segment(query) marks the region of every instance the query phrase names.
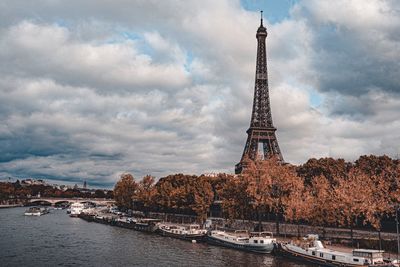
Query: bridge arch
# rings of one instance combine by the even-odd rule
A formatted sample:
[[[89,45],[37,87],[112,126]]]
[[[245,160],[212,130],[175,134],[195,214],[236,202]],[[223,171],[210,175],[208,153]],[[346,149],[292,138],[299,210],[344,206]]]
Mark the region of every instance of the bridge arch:
[[[67,200],[58,200],[60,201],[56,201],[53,203],[56,207],[57,206],[64,204],[69,205],[69,204],[74,202]]]
[[[40,199],[36,200],[34,200],[29,202],[30,204],[35,205],[40,205],[51,206],[53,203],[51,201]]]

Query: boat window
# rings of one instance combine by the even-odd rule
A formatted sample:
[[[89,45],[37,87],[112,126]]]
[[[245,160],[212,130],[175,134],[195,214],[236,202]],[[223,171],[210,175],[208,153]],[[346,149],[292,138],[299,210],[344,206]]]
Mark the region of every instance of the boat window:
[[[312,251],[312,255],[315,256],[316,254],[316,252],[314,251]]]
[[[264,243],[264,240],[260,240],[260,243]]]
[[[325,255],[322,253],[320,253],[320,257],[323,257]]]
[[[353,258],[354,263],[355,262],[359,262],[359,259],[355,258]]]
[[[258,240],[254,240],[254,243],[258,243]]]
[[[336,260],[336,256],[334,255],[332,255],[332,260]]]

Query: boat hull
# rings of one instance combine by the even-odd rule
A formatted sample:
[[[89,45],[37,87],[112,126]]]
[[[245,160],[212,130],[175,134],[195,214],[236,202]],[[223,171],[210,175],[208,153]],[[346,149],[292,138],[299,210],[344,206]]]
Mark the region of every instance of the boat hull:
[[[89,222],[93,222],[110,225],[112,226],[116,226],[124,228],[131,229],[142,232],[149,232],[151,233],[156,231],[156,227],[155,223],[137,222],[138,223],[132,222],[125,222],[113,220],[109,218],[104,217],[98,218],[99,217],[84,214],[80,214],[78,217],[85,220]]]
[[[32,213],[28,212],[25,212],[24,215],[27,216],[39,216],[43,215],[43,214],[39,212],[35,213],[37,212]]]
[[[157,229],[157,232],[161,235],[163,236],[175,238],[188,241],[192,241],[194,240],[197,242],[204,242],[206,239],[206,234],[177,234],[166,231],[162,229]]]
[[[213,237],[209,235],[207,237],[207,243],[214,245],[241,250],[251,252],[265,254],[269,254],[273,252],[275,247],[274,243],[268,244],[263,245],[265,246],[257,246],[250,244],[238,244],[230,242],[229,242],[216,238]]]

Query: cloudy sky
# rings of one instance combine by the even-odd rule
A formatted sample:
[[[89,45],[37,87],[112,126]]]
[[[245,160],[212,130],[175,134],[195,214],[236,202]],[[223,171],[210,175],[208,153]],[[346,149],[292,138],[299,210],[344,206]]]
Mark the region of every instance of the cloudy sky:
[[[9,177],[35,177],[75,183],[87,180],[89,185],[111,187],[122,172],[131,172],[137,179],[148,173],[157,177],[178,172],[198,174],[209,172],[232,172],[242,153],[250,120],[254,82],[256,47],[255,33],[259,25],[259,10],[263,9],[268,32],[267,45],[272,114],[283,156],[288,163],[300,164],[313,157],[332,157],[353,160],[363,154],[386,154],[397,158],[400,151],[400,0],[339,0],[335,1],[309,0],[204,0],[200,1],[108,0],[48,0],[26,1],[4,0],[0,2],[0,180]]]

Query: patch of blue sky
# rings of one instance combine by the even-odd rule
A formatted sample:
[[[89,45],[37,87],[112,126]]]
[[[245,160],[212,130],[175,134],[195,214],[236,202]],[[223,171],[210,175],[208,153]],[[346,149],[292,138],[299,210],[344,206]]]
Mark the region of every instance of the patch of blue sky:
[[[135,47],[140,53],[151,56],[155,53],[154,52],[150,45],[146,43],[143,33],[134,32],[125,30],[119,30],[117,36],[119,37],[113,38],[108,40],[108,43],[119,43],[125,41],[130,40],[135,42]]]
[[[251,11],[257,11],[263,10],[265,19],[272,23],[277,23],[289,17],[290,13],[290,9],[300,0],[240,0],[241,6],[245,9]]]
[[[120,34],[120,35],[126,39],[133,40],[143,39],[141,34],[134,32],[125,31],[121,31]]]
[[[104,42],[104,43],[109,44],[115,44],[122,43],[128,40],[137,41],[137,40],[141,40],[143,39],[141,35],[137,33],[127,31],[123,30],[117,30],[115,35],[113,35]]]
[[[70,25],[66,20],[62,19],[56,19],[54,23],[58,26],[63,28],[67,28],[67,30],[70,26]]]
[[[191,65],[194,59],[194,56],[192,52],[187,50],[186,55],[184,66],[185,69],[189,74],[191,70]]]
[[[322,95],[316,91],[314,90],[309,90],[309,100],[312,107],[316,108],[320,107],[324,99]]]
[[[315,89],[311,87],[305,86],[300,85],[297,80],[288,77],[285,81],[287,83],[295,88],[304,92],[308,95],[308,99],[311,107],[315,108],[317,109],[321,107],[321,105],[324,101],[324,96]]]

